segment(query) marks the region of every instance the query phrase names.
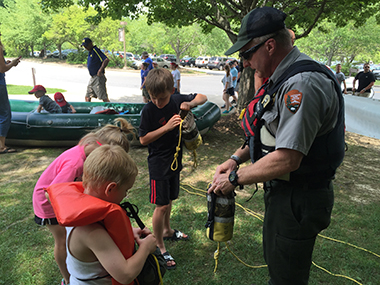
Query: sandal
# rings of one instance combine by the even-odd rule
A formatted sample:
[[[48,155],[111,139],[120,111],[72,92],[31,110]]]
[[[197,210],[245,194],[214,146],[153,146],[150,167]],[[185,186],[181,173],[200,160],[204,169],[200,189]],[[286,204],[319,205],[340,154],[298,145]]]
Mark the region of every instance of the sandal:
[[[170,255],[168,251],[167,250],[164,254],[163,252],[163,256],[165,260],[167,269],[169,270],[174,269],[176,268],[176,264],[168,266],[168,262],[175,262],[174,258]]]
[[[163,240],[169,240],[174,241],[185,240],[185,241],[189,239],[189,236],[185,234],[178,230],[174,229],[174,232],[172,236],[170,237],[164,237]]]
[[[13,153],[18,151],[15,149],[9,148],[11,147],[7,147],[2,151],[0,151],[0,154]]]

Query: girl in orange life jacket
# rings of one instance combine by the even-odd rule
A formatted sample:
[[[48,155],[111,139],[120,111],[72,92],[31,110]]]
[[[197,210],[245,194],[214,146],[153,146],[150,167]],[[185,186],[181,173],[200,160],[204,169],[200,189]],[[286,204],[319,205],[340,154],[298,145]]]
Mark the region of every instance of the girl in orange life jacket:
[[[143,231],[138,228],[132,229],[129,220],[119,204],[133,185],[138,171],[135,163],[132,159],[121,147],[112,145],[105,145],[94,150],[84,163],[83,183],[66,183],[50,186],[48,191],[52,204],[57,214],[57,218],[62,224],[74,226],[67,228],[67,266],[70,273],[70,284],[85,284],[89,281],[93,284],[131,284],[141,271],[148,255],[156,250],[156,239],[146,227]],[[140,246],[134,254],[134,240]],[[65,203],[69,207],[64,207]]]
[[[68,284],[69,276],[66,266],[66,243],[65,245],[66,233],[65,228],[59,225],[52,207],[46,198],[44,189],[53,184],[65,182],[71,182],[82,179],[83,168],[83,164],[87,156],[96,148],[103,144],[116,144],[122,146],[125,151],[129,152],[129,142],[127,138],[127,134],[132,133],[134,129],[132,125],[122,118],[118,118],[114,121],[116,125],[109,124],[92,133],[88,134],[81,139],[78,145],[66,151],[53,161],[40,177],[36,184],[33,194],[33,205],[35,216],[35,222],[39,225],[46,226],[53,235],[55,244],[54,249],[54,256],[63,278],[61,285]]]

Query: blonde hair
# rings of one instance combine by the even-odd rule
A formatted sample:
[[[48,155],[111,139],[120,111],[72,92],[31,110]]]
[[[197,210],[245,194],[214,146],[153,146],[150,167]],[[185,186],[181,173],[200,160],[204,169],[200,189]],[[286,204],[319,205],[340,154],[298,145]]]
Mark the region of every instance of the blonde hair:
[[[117,145],[103,145],[93,150],[84,163],[83,170],[83,187],[96,190],[110,182],[114,182],[119,186],[129,182],[137,176],[138,172],[137,166],[133,160],[127,152],[125,152],[123,148]]]
[[[173,77],[170,71],[166,69],[162,68],[163,69],[154,69],[150,70],[147,77],[146,76],[145,86],[150,95],[154,97],[160,94],[167,92],[172,92],[174,86],[174,82]]]
[[[120,145],[126,152],[129,152],[130,144],[127,136],[131,133],[134,138],[135,134],[135,129],[128,121],[123,118],[117,118],[114,120],[114,124],[108,124],[99,129],[94,132],[97,137],[99,142],[102,144]]]

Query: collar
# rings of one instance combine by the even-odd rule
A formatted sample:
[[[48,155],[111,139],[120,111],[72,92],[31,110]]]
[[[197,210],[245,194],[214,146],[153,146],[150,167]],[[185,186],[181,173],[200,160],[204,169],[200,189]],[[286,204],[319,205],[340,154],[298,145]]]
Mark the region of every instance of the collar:
[[[310,57],[300,52],[298,48],[295,45],[293,48],[285,57],[280,63],[277,67],[272,75],[269,79],[268,85],[270,86],[285,72],[287,68],[295,62],[301,60],[307,59],[312,60]]]

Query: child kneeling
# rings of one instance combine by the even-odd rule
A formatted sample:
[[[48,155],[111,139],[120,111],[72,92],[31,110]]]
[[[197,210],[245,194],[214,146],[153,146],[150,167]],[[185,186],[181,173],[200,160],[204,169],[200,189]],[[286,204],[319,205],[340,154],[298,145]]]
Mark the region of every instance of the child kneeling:
[[[83,183],[79,182],[57,184],[49,187],[48,192],[58,221],[67,227],[67,267],[70,274],[70,284],[93,284],[130,284],[140,273],[149,254],[156,250],[156,239],[147,228],[143,230],[136,228],[132,228],[130,222],[123,209],[118,205],[124,198],[134,183],[137,175],[137,166],[130,156],[120,146],[112,145],[103,145],[94,150],[85,161],[83,171]],[[139,247],[135,253],[135,240]]]

